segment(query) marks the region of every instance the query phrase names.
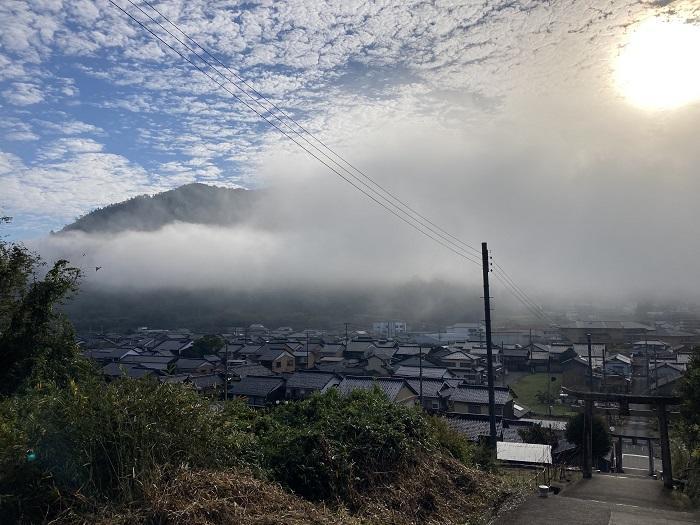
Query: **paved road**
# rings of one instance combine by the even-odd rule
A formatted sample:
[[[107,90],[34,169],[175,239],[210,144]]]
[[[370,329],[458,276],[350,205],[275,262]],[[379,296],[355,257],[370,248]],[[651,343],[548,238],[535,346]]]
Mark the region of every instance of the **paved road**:
[[[609,475],[595,474],[592,480],[581,480],[571,487],[567,487],[559,495],[546,498],[533,497],[497,520],[498,525],[561,525],[565,524],[578,525],[683,525],[700,523],[700,514],[683,511],[678,508],[676,501],[669,492],[664,490],[661,482],[643,478],[620,475]]]

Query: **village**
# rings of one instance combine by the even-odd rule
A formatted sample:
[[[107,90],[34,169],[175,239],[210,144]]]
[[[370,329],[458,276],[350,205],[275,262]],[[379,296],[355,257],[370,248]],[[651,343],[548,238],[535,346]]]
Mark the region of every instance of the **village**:
[[[306,398],[315,393],[337,388],[344,395],[354,390],[379,388],[392,402],[408,406],[422,406],[426,412],[445,417],[450,426],[474,442],[486,442],[489,437],[489,393],[487,385],[487,351],[482,323],[459,323],[434,333],[411,333],[403,321],[374,322],[371,328],[336,333],[309,329],[295,332],[290,326],[272,330],[258,324],[215,335],[194,334],[187,330],[151,330],[144,327],[130,334],[85,334],[79,339],[84,355],[97,363],[106,379],[150,377],[160,382],[189,384],[200,393],[217,399],[240,399],[255,409]],[[564,437],[567,418],[583,411],[583,403],[567,395],[566,391],[587,390],[591,380],[593,392],[648,395],[671,395],[688,366],[694,344],[700,341],[700,333],[630,322],[577,322],[555,328],[498,330],[493,333],[494,397],[500,460],[525,466],[577,463],[580,451]],[[524,428],[547,427],[558,439],[553,444],[522,448]],[[658,453],[648,438],[649,428],[639,428],[643,454],[651,456],[648,475],[655,475]],[[603,470],[622,469],[622,438],[620,448],[614,447],[596,466]],[[608,415],[610,427],[636,424]],[[627,450],[640,445],[627,432]]]

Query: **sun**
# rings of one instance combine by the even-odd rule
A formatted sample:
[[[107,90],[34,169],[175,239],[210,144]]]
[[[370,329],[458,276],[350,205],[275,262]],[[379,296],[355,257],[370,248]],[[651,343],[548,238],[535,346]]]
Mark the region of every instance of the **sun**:
[[[700,26],[680,21],[671,21],[654,18],[641,23],[630,35],[629,39],[617,58],[616,67],[616,84],[623,96],[632,104],[638,107],[651,110],[673,110],[700,100]]]

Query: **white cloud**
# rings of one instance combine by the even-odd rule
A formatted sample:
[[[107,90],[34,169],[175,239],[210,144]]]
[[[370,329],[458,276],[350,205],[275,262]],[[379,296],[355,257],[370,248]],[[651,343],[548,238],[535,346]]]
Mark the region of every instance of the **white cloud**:
[[[7,89],[2,92],[3,96],[9,103],[20,106],[32,105],[40,102],[44,99],[44,95],[41,89],[38,85],[24,82],[15,82]]]

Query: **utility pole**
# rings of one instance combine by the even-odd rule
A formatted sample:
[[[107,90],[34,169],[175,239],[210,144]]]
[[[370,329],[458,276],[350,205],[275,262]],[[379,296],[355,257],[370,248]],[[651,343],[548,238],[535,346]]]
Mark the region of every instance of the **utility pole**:
[[[423,409],[423,371],[422,346],[419,346],[419,397],[421,409]]]
[[[344,323],[345,327],[345,340],[347,346],[348,338],[348,327],[349,323],[347,322]]]
[[[547,395],[548,413],[551,418],[552,412],[551,388],[552,377],[551,376],[551,354],[548,349],[547,372]]]
[[[587,335],[588,358],[589,372],[589,391],[593,392],[593,377],[592,354],[592,350],[591,335],[589,332]]]
[[[228,374],[228,342],[229,341],[225,340],[225,348],[224,361],[225,359],[224,368],[224,380],[225,384],[224,391],[224,400],[227,401],[228,399],[228,381],[229,383]]]
[[[602,391],[605,392],[606,390],[606,344],[604,344],[602,350],[603,367],[602,374]]]
[[[497,440],[496,431],[495,396],[494,383],[492,342],[491,339],[491,313],[490,300],[489,277],[490,267],[488,250],[486,242],[482,242],[482,267],[484,296],[485,322],[487,357],[488,390],[489,406],[490,440],[490,446],[495,449]]]
[[[309,365],[309,332],[307,328],[306,333],[306,367],[307,369],[310,368]]]

